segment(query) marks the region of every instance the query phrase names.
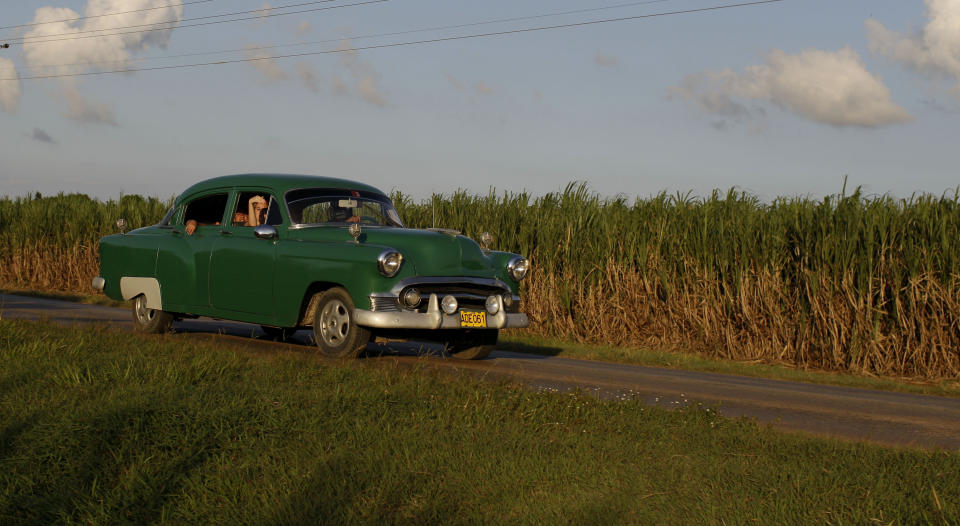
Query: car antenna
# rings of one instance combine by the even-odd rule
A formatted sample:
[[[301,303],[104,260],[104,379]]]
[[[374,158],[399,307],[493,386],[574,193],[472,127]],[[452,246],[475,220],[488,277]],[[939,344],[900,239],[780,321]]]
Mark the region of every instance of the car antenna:
[[[432,196],[432,207],[433,217],[432,228],[436,228],[436,213],[435,208],[436,202],[436,198],[435,194],[433,195]]]

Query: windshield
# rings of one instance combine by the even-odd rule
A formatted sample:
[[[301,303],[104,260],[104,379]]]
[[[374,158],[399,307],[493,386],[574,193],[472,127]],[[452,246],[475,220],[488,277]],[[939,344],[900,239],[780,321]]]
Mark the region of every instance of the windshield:
[[[371,192],[334,189],[304,189],[288,192],[286,197],[288,210],[292,223],[296,225],[346,225],[352,223],[358,223],[363,225],[403,227],[402,222],[389,200],[385,196]]]

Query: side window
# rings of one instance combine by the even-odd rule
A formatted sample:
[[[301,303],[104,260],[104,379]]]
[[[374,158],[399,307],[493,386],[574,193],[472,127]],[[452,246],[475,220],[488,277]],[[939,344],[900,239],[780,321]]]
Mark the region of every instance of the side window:
[[[243,226],[252,227],[266,224],[273,225],[280,225],[283,221],[276,201],[270,193],[241,191],[238,196],[232,215],[231,224],[235,226]]]
[[[205,196],[194,200],[187,205],[184,217],[184,224],[192,220],[197,222],[199,226],[219,224],[223,216],[227,201],[228,194],[224,193]]]

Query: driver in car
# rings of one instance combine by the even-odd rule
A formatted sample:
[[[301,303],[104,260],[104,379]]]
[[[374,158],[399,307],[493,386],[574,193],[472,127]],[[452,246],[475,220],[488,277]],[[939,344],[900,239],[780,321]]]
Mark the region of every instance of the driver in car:
[[[352,214],[352,209],[341,207],[335,203],[333,203],[330,212],[330,222],[334,222],[339,223],[343,222],[352,223],[359,223],[361,219],[360,217]]]

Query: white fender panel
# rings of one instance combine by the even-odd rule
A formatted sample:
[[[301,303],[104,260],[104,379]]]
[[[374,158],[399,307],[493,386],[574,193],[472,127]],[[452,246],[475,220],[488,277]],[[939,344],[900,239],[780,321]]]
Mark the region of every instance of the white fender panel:
[[[134,277],[122,277],[120,281],[121,294],[124,300],[129,300],[141,294],[145,295],[146,301],[146,307],[150,309],[162,310],[161,295],[160,284],[156,278]]]

